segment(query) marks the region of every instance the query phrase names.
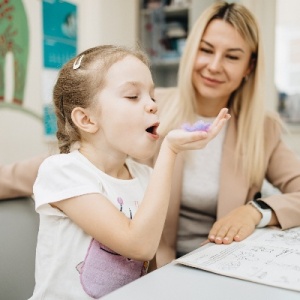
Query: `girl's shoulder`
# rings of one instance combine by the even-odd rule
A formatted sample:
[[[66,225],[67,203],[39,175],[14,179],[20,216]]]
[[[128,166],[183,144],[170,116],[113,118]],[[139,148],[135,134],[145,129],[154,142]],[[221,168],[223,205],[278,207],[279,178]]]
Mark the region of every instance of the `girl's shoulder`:
[[[57,154],[47,157],[39,168],[36,180],[33,187],[33,190],[36,201],[38,207],[43,204],[61,200],[89,193],[99,193],[103,179],[103,175],[100,179],[100,172],[97,171],[97,168],[77,151],[66,154]]]
[[[75,173],[77,172],[82,173],[84,169],[85,172],[92,172],[97,168],[83,156],[77,149],[71,152],[66,154],[54,154],[48,157],[44,160],[40,166],[39,170],[39,174],[43,173],[52,172],[52,174],[58,173],[69,172]]]
[[[42,163],[40,167],[40,168],[44,168],[52,166],[54,167],[57,166],[57,167],[69,164],[70,162],[74,160],[73,154],[71,153],[67,153],[69,154],[54,154],[47,157]]]

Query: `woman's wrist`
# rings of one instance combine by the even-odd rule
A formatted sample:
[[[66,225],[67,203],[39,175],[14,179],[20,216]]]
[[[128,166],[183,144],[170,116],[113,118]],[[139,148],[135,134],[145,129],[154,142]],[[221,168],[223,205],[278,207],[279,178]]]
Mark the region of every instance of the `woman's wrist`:
[[[252,206],[250,202],[246,205],[249,210],[250,213],[256,227],[258,225],[262,218],[262,214],[253,206]]]
[[[262,201],[257,200],[253,200],[248,203],[248,204],[252,206],[260,215],[260,219],[258,223],[256,223],[256,227],[258,227],[260,228],[268,226],[270,224],[272,217],[272,209],[266,204]]]

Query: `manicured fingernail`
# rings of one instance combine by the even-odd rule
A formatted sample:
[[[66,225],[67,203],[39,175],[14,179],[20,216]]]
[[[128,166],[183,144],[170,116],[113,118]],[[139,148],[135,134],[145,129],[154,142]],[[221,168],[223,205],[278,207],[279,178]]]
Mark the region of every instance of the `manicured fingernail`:
[[[220,237],[216,237],[216,239],[214,240],[218,241],[222,241],[222,238]]]
[[[214,240],[215,238],[215,236],[214,235],[210,235],[209,238],[210,240]]]
[[[226,236],[223,240],[227,242],[228,240],[229,242],[229,238],[227,237]]]

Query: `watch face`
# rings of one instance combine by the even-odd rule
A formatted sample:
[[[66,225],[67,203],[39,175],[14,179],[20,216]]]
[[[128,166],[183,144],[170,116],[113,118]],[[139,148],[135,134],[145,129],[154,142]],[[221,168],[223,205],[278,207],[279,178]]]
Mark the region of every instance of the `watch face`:
[[[254,201],[260,208],[265,209],[270,209],[270,206],[264,202],[260,200],[254,200]]]

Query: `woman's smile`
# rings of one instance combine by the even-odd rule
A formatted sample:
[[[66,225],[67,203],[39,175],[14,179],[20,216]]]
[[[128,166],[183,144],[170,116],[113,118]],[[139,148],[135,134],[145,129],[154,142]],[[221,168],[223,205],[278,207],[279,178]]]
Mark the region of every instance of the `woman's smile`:
[[[205,76],[200,74],[201,77],[205,85],[215,87],[219,85],[224,83],[224,81],[222,80],[216,79],[212,77]]]

